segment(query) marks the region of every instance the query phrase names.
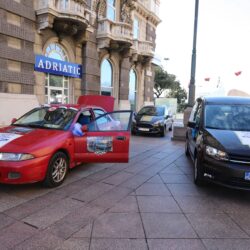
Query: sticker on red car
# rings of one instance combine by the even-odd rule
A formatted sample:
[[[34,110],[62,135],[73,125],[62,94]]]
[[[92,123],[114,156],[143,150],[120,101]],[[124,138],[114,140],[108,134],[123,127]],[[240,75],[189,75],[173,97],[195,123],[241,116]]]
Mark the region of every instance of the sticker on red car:
[[[23,135],[18,134],[6,133],[0,133],[0,147],[2,147],[12,141],[22,136]]]
[[[87,148],[88,152],[94,153],[98,155],[100,155],[104,154],[108,152],[112,152],[113,150],[113,138],[108,136],[104,136],[102,137],[87,137]]]

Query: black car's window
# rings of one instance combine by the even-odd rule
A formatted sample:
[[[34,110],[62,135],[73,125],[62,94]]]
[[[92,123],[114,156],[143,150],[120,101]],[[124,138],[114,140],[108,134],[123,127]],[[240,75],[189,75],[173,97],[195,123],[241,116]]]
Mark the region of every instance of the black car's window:
[[[43,128],[48,128],[64,130],[68,129],[77,113],[77,110],[72,109],[63,107],[64,108],[56,107],[41,107],[32,110],[26,114],[16,121],[13,125],[20,126]]]
[[[138,113],[138,115],[142,115],[155,116],[164,116],[165,108],[163,107],[157,107],[152,106],[148,107],[143,107]]]
[[[201,119],[202,107],[201,103],[200,103],[197,108],[197,111],[195,115],[195,122],[197,126],[199,126],[201,122]]]
[[[197,114],[198,104],[200,103],[196,102],[192,109],[189,119],[190,122],[195,122],[196,114]]]
[[[236,105],[232,104],[228,105],[225,104],[221,105],[218,104],[214,105],[210,104],[212,105],[206,105],[205,110],[205,127],[215,129],[231,130],[238,131],[250,131],[250,105]]]

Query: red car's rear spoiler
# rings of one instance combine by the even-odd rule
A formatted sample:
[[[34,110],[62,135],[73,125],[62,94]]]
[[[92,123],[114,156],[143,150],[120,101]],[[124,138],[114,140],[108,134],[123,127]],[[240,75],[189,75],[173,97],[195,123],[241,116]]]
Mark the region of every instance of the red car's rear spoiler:
[[[102,108],[108,112],[112,112],[114,109],[114,104],[115,98],[110,96],[92,95],[87,95],[83,96],[80,96],[77,103],[80,105],[89,106],[98,106]]]

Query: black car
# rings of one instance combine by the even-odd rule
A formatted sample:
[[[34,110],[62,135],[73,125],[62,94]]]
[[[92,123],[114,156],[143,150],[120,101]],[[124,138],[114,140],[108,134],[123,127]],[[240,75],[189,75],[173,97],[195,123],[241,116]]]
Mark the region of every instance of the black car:
[[[207,181],[211,181],[226,186],[241,189],[250,189],[250,98],[238,97],[209,97],[205,98],[198,98],[191,112],[187,128],[186,137],[186,145],[185,149],[186,155],[190,155],[194,163],[194,180],[195,184],[200,185]]]
[[[171,113],[169,111],[167,107],[163,106],[145,106],[136,114],[135,114],[132,125],[132,134],[142,133],[153,134],[159,134],[163,137],[165,136],[166,132],[167,131],[171,131],[172,129],[173,121],[173,117]]]

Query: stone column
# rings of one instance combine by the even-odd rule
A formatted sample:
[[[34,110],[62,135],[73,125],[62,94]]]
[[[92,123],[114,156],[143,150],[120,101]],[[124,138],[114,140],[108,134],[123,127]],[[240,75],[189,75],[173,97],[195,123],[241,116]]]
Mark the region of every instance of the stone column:
[[[120,80],[119,87],[120,85],[119,92],[119,108],[122,109],[130,109],[130,104],[128,99],[129,91],[129,74],[131,66],[131,64],[129,60],[129,57],[124,57],[126,58],[121,58],[120,67]]]
[[[148,105],[153,104],[154,100],[153,92],[154,82],[153,74],[152,70],[151,65],[150,63],[147,63],[144,68],[145,68],[144,88],[144,105]]]
[[[94,33],[90,34],[89,39],[83,47],[83,73],[81,90],[83,95],[90,94],[100,95],[100,70],[99,59],[99,55],[97,50],[96,35],[97,34]]]

